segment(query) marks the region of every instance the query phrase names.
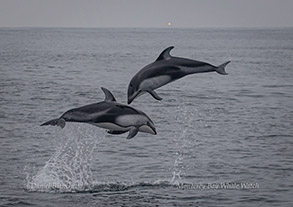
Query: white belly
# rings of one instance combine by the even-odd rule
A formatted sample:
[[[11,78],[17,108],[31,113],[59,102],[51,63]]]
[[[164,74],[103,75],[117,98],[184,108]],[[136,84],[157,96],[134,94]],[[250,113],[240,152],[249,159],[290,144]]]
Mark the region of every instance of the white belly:
[[[106,122],[102,123],[98,123],[92,124],[95,126],[110,130],[117,131],[128,131],[130,130],[132,126],[126,127],[122,127],[118,125],[112,123]],[[147,125],[143,125],[139,127],[139,131],[142,132],[146,133],[155,134],[153,130]]]
[[[116,119],[116,123],[119,125],[127,127],[132,126],[139,126],[145,124],[147,122],[147,118],[145,116],[138,114],[135,114],[131,115],[122,115],[117,117]]]
[[[148,120],[147,119],[145,116],[139,114],[135,114],[133,115],[122,115],[117,117],[115,121],[116,123],[105,122],[99,123],[91,123],[95,126],[110,130],[117,131],[126,131],[130,130],[133,126],[135,127],[139,127],[139,131],[143,132],[148,133],[154,134],[153,130],[147,125],[146,124]]]
[[[162,75],[160,76],[159,76],[143,80],[141,84],[140,83],[140,88],[143,89],[155,89],[160,87],[170,82],[171,80],[170,76],[166,75]]]
[[[118,131],[126,131],[130,129],[132,127],[122,127],[113,123],[108,122],[104,122],[102,123],[93,123],[94,126],[95,124],[95,126],[111,130]]]

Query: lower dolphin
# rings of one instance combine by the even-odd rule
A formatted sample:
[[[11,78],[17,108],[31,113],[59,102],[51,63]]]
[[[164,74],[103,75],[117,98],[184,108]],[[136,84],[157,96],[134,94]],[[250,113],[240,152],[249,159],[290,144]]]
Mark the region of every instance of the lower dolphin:
[[[227,75],[225,67],[230,61],[224,63],[218,66],[214,66],[208,63],[198,61],[184,58],[170,56],[170,52],[174,47],[172,46],[165,49],[159,56],[156,61],[148,65],[143,68],[137,73],[134,76],[131,80],[128,87],[128,104],[130,104],[134,99],[143,94],[147,92],[153,96],[156,100],[163,100],[154,90],[158,88],[171,82],[181,78],[187,75],[198,73],[214,72],[214,71],[222,75]]]
[[[156,131],[155,126],[152,120],[144,113],[132,107],[118,103],[110,91],[102,87],[102,89],[105,94],[105,100],[101,102],[88,105],[77,108],[71,109],[67,111],[59,118],[51,120],[40,125],[43,126],[48,125],[59,126],[64,129],[66,122],[75,122],[86,123],[103,128],[108,129],[107,133],[114,134],[120,134],[124,133],[129,132],[127,139],[133,138],[139,131],[156,135]]]

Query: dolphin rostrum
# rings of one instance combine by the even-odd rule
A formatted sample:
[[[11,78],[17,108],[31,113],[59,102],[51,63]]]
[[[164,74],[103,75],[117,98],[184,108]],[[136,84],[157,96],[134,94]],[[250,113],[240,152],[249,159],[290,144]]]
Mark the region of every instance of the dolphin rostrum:
[[[51,120],[40,125],[42,126],[47,125],[59,126],[64,129],[66,122],[75,122],[86,123],[103,128],[108,129],[107,133],[114,134],[121,134],[126,132],[130,132],[126,139],[132,139],[139,131],[156,135],[156,131],[155,126],[152,120],[143,112],[126,105],[118,103],[110,91],[102,87],[102,89],[105,95],[105,100],[101,102],[88,105],[77,108],[71,109],[66,112],[59,118]]]
[[[128,105],[137,97],[147,92],[148,93],[158,100],[163,100],[154,90],[171,82],[181,78],[187,75],[198,73],[212,72],[216,72],[223,75],[227,75],[225,67],[230,61],[224,63],[218,66],[214,66],[208,63],[198,61],[179,57],[174,57],[170,55],[170,51],[175,47],[172,46],[165,49],[154,62],[146,66],[139,71],[134,76],[131,80],[128,87]]]

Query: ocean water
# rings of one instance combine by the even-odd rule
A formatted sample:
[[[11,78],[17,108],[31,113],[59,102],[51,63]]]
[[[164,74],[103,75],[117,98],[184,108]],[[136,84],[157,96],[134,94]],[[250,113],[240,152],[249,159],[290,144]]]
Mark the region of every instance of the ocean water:
[[[115,29],[12,28],[0,28],[0,206],[207,206],[293,206],[293,176],[293,32],[293,28],[275,29]],[[127,86],[132,76],[143,67],[155,60],[162,50],[171,45],[175,46],[171,54],[175,56],[186,57],[219,65],[228,60],[232,62],[225,68],[229,75],[223,76],[216,73],[197,74],[182,78],[157,90],[163,101],[157,101],[147,94],[140,97],[133,102],[132,106],[147,113],[155,123],[158,132],[157,136],[141,133],[128,141],[125,134],[115,136],[107,134],[104,129],[85,124],[68,123],[64,129],[53,127],[39,127],[41,123],[57,117],[68,109],[104,100],[104,95],[100,88],[105,87],[112,91],[119,102],[126,103]]]

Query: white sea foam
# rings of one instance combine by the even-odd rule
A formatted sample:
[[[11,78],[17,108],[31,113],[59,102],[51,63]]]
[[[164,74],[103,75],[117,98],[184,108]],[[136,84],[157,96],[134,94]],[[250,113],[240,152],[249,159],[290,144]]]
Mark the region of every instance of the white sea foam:
[[[100,130],[94,127],[75,124],[68,124],[64,130],[57,132],[55,139],[59,140],[59,144],[55,152],[42,168],[34,175],[30,175],[28,174],[26,182],[26,188],[31,191],[39,191],[43,192],[58,191],[63,191],[61,192],[89,189],[93,182],[92,171],[91,169],[93,157],[92,156],[98,142],[101,141],[104,135]]]

